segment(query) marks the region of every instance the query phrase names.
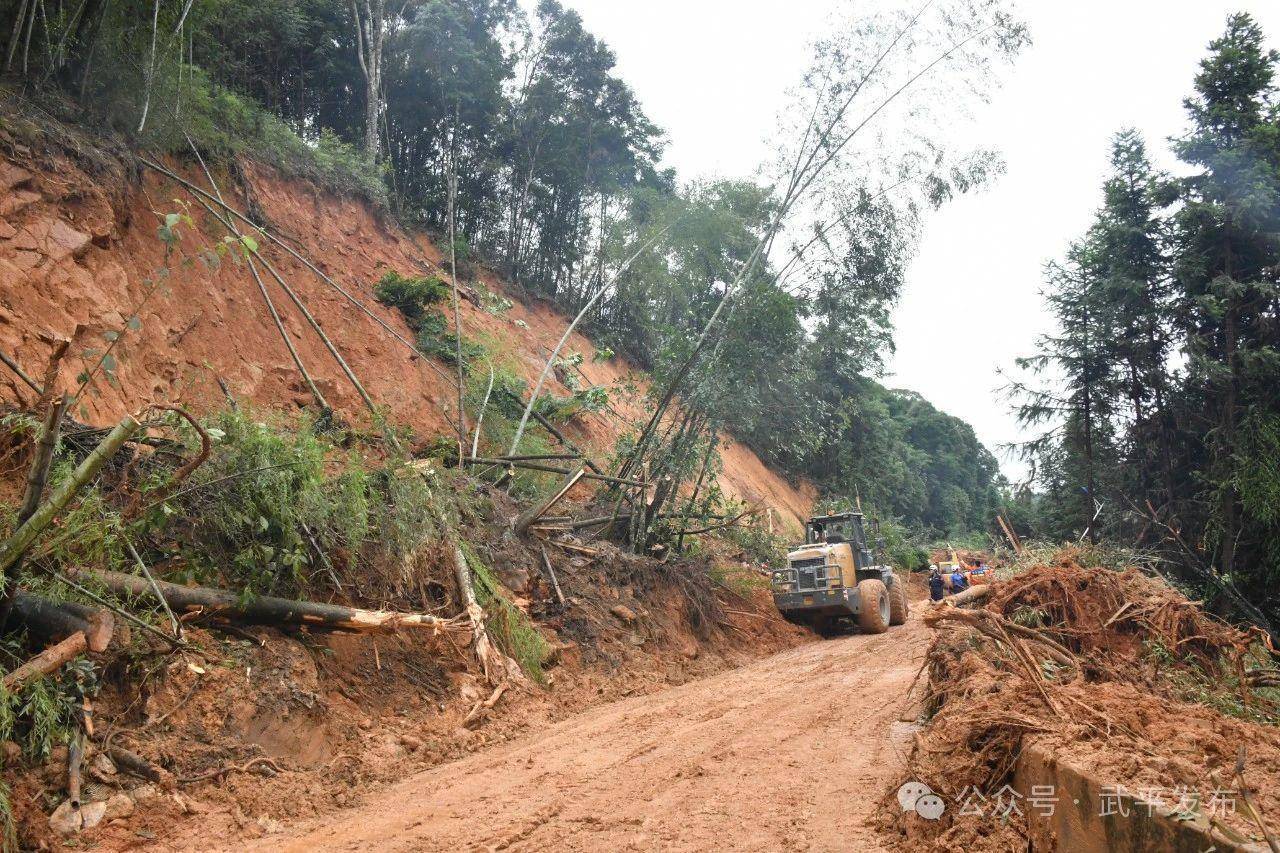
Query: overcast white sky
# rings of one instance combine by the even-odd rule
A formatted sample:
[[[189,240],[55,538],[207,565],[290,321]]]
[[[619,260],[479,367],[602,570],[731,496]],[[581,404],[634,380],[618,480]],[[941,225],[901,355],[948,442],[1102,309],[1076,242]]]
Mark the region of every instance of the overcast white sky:
[[[961,199],[931,217],[895,317],[898,349],[887,384],[917,390],[941,409],[969,420],[989,449],[1019,438],[1017,425],[995,391],[1002,384],[996,370],[1033,351],[1035,336],[1049,329],[1039,295],[1041,266],[1084,230],[1100,200],[1109,136],[1124,125],[1139,128],[1162,166],[1173,167],[1163,141],[1184,129],[1182,103],[1207,43],[1222,32],[1229,11],[1253,12],[1275,44],[1280,44],[1280,4],[1272,0],[1022,0],[1019,7],[1035,42],[1021,57],[1008,83],[968,128],[957,128],[958,139],[999,148],[1007,159],[1008,172],[984,194]],[[667,161],[686,179],[698,176],[749,176],[767,156],[766,144],[786,94],[807,64],[809,39],[826,25],[837,0],[565,0],[617,54],[620,75],[635,89],[649,116],[669,134]],[[1000,457],[1007,474],[1016,478],[1023,470],[1019,463]]]

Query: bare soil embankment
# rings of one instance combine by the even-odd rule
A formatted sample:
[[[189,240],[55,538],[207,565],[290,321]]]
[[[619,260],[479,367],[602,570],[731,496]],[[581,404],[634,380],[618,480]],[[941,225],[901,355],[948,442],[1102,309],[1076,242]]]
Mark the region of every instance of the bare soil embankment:
[[[261,407],[295,409],[311,399],[269,315],[246,265],[227,259],[213,268],[198,256],[226,234],[177,184],[145,169],[133,175],[119,161],[74,159],[54,147],[34,152],[23,146],[26,155],[0,155],[0,349],[38,377],[48,356],[52,337],[72,339],[72,354],[102,349],[104,333],[120,329],[135,310],[143,323],[118,346],[118,383],[87,399],[81,420],[105,424],[150,402],[182,403],[197,411],[225,405],[219,378],[233,395]],[[228,201],[283,237],[409,340],[413,337],[400,314],[373,299],[373,286],[388,271],[410,274],[442,273],[439,253],[430,242],[380,218],[363,202],[338,197],[246,162],[235,179],[223,173],[217,179]],[[425,364],[285,252],[265,244],[263,250],[303,299],[377,403],[423,438],[449,433],[455,395],[450,369],[441,363]],[[461,312],[465,335],[484,343],[531,384],[568,324],[564,315],[479,269],[476,280],[495,295],[513,301],[508,311],[466,301]],[[593,342],[575,333],[567,351],[583,354],[582,381],[611,389],[611,410],[580,414],[564,431],[600,457],[609,457],[620,434],[647,418],[646,379],[621,357],[597,361]],[[812,504],[813,490],[768,470],[749,449],[727,437],[721,444],[721,484],[728,495],[774,507],[780,522],[796,529]],[[272,283],[290,337],[327,400],[345,418],[364,418],[362,402],[321,342]],[[200,233],[180,225],[183,240],[169,259],[155,231],[167,212],[191,214]],[[31,395],[7,370],[0,374],[0,402]],[[162,288],[144,302],[144,294],[158,275],[164,277]],[[195,183],[208,184],[198,169],[179,169]],[[550,392],[566,396],[570,390],[553,379]],[[80,368],[63,370],[69,385]]]

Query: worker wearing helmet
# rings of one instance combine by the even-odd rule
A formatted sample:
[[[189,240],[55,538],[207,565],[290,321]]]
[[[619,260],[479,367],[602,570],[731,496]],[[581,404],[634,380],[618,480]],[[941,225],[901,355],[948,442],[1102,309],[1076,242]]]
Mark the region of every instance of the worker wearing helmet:
[[[929,584],[931,600],[936,601],[942,600],[945,594],[944,587],[945,583],[941,571],[937,565],[934,564],[930,566]]]

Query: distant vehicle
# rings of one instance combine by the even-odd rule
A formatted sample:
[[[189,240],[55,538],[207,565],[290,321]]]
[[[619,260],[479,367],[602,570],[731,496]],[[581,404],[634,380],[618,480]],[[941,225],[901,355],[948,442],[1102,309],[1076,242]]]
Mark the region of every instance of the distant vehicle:
[[[788,567],[772,571],[772,588],[775,604],[784,617],[794,623],[807,626],[823,636],[830,636],[844,625],[853,624],[866,633],[883,633],[892,625],[902,625],[908,617],[908,603],[904,585],[880,555],[884,541],[877,540],[874,551],[869,542],[863,513],[853,511],[812,518],[806,522],[806,541],[788,552]]]

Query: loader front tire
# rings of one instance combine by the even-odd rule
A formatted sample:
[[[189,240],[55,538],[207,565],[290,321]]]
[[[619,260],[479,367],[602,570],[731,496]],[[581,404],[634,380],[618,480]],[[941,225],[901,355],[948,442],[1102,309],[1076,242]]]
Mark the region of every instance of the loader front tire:
[[[883,582],[877,579],[866,579],[858,583],[857,588],[859,603],[858,624],[862,632],[875,634],[887,632],[890,621],[890,605],[889,594]]]
[[[900,579],[895,578],[893,584],[889,588],[890,619],[888,624],[895,626],[904,624],[907,620],[909,612],[909,606],[906,594],[905,585]]]

